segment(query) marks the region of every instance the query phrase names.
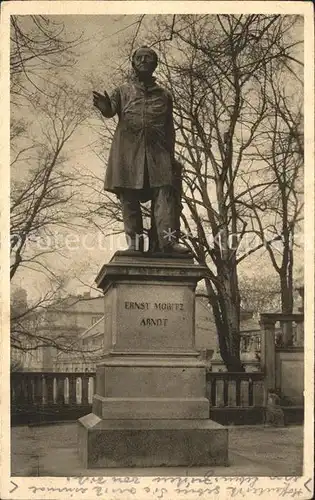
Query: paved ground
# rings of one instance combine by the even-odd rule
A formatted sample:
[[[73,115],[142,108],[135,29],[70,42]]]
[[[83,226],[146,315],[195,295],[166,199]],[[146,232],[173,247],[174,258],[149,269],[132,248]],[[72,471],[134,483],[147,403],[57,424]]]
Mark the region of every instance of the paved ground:
[[[67,423],[32,427],[25,426],[13,428],[11,434],[11,468],[13,476],[111,476],[115,475],[126,476],[136,475],[141,476],[197,476],[204,475],[209,468],[193,468],[125,469],[101,469],[89,470],[83,469],[80,463],[77,451],[77,423]],[[280,428],[275,428],[259,426],[237,426],[229,428],[229,467],[211,467],[212,475],[223,476],[297,476],[302,475],[303,452],[303,427],[299,426]]]

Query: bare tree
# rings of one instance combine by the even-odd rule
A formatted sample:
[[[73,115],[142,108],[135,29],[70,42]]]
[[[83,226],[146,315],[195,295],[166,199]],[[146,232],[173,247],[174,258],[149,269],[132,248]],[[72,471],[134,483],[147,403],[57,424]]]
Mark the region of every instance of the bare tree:
[[[303,215],[303,157],[298,143],[290,128],[290,124],[283,119],[280,112],[285,113],[287,108],[293,110],[288,105],[288,100],[281,94],[276,97],[274,104],[274,114],[271,125],[270,130],[266,131],[266,143],[257,147],[258,159],[266,164],[274,180],[270,194],[274,195],[266,204],[266,199],[254,200],[251,196],[251,206],[253,219],[251,221],[253,228],[263,241],[265,237],[266,218],[269,217],[269,233],[274,237],[279,237],[279,245],[266,244],[266,248],[273,266],[279,277],[281,292],[282,313],[292,313],[293,307],[293,274],[295,234]],[[302,113],[298,109],[296,114],[292,118],[292,126],[299,130],[302,123]]]
[[[297,89],[293,98],[285,93],[283,89],[283,82],[276,82],[274,77],[270,83],[272,90],[269,95],[272,112],[265,126],[266,130],[262,133],[260,142],[256,146],[256,160],[267,166],[265,174],[274,180],[268,195],[268,199],[262,194],[255,198],[249,190],[250,222],[253,230],[265,244],[271,263],[278,277],[281,296],[281,312],[288,314],[293,313],[294,297],[294,254],[296,234],[300,229],[300,224],[303,219],[303,165],[304,161],[303,142],[303,112],[299,103],[294,103],[300,95],[302,89]],[[285,324],[284,341],[287,345],[292,342],[292,325]],[[279,240],[277,245],[266,243],[266,229],[267,225],[270,238]]]
[[[239,275],[239,286],[242,308],[247,311],[251,311],[256,316],[264,312],[279,312],[281,308],[281,297],[279,284],[277,278],[278,277],[273,274],[261,276],[262,275]]]
[[[45,84],[49,78],[52,83],[52,76],[51,72],[57,68],[64,69],[71,67],[75,64],[76,59],[75,54],[75,50],[82,41],[82,36],[74,37],[70,37],[66,32],[64,23],[56,17],[50,17],[39,15],[33,15],[29,16],[11,16],[10,55],[10,64],[11,98],[14,103],[21,97],[30,99],[36,92],[42,93],[46,87]],[[58,79],[54,79],[56,86],[58,85]]]
[[[264,175],[266,165],[253,163],[252,155],[270,115],[271,74],[280,73],[291,74],[292,65],[301,65],[294,54],[295,47],[301,42],[291,37],[295,24],[299,20],[292,16],[262,15],[237,16],[231,15],[214,16],[178,16],[169,23],[160,18],[155,32],[152,36],[152,45],[159,45],[161,57],[160,76],[171,90],[173,97],[175,122],[177,129],[177,153],[184,166],[184,209],[182,218],[185,229],[185,241],[193,249],[196,259],[208,268],[205,284],[214,315],[222,358],[230,371],[242,371],[239,352],[240,299],[237,266],[249,254],[263,248],[265,243],[260,242],[240,257],[238,250],[243,237],[253,231],[248,226],[244,201],[268,192],[275,183],[275,179]],[[270,241],[280,238],[277,233]]]
[[[39,265],[44,269],[43,261],[39,263],[39,258],[45,256],[45,251],[34,253],[31,249],[32,245],[39,236],[49,231],[55,223],[61,225],[74,216],[74,192],[79,185],[73,171],[63,167],[66,163],[65,150],[73,135],[86,119],[88,115],[86,97],[66,84],[60,72],[76,64],[75,48],[83,41],[81,37],[73,38],[66,33],[64,24],[58,17],[32,16],[11,16],[10,72],[11,94],[13,104],[11,111],[11,280],[20,266]],[[22,107],[20,97],[27,98]],[[68,210],[62,210],[67,205]]]
[[[66,163],[66,148],[73,135],[87,118],[89,111],[86,106],[86,97],[79,94],[73,95],[70,89],[65,85],[59,88],[52,99],[43,98],[38,95],[38,101],[35,105],[36,109],[40,109],[40,116],[33,139],[26,131],[25,126],[18,127],[17,123],[13,124],[13,133],[18,128],[17,136],[11,140],[12,157],[11,168],[11,275],[12,280],[20,266],[41,265],[40,258],[51,252],[51,248],[40,250],[39,238],[44,236],[51,235],[51,229],[56,226],[60,227],[69,226],[82,212],[79,201],[81,181]]]
[[[36,363],[43,364],[46,369],[51,370],[56,361],[62,357],[67,361],[77,360],[90,363],[100,354],[99,347],[86,347],[80,342],[79,335],[84,330],[78,325],[73,313],[82,307],[82,302],[95,300],[91,297],[73,296],[66,294],[61,286],[58,291],[53,285],[39,300],[28,301],[26,291],[17,287],[11,298],[11,371],[21,371],[29,369],[29,363],[36,368]],[[23,300],[19,299],[23,293]]]
[[[58,17],[34,16],[11,16],[10,72],[11,80],[11,197],[11,279],[14,287],[21,273],[26,272],[35,279],[42,276],[44,280],[44,288],[37,297],[32,297],[23,308],[11,302],[11,345],[14,352],[34,352],[47,348],[69,353],[82,351],[75,336],[55,333],[54,328],[42,328],[47,312],[55,307],[64,305],[68,295],[66,289],[68,276],[53,265],[64,253],[64,248],[56,241],[59,232],[70,237],[72,231],[87,227],[93,215],[94,202],[89,202],[91,187],[71,159],[70,151],[73,144],[78,151],[78,142],[73,142],[77,134],[83,132],[91,112],[90,100],[65,73],[76,64],[78,54],[76,50],[83,41],[81,36],[74,37],[66,32],[65,25]],[[75,273],[74,262],[70,273]]]
[[[76,133],[82,129],[90,113],[87,98],[66,85],[60,85],[50,98],[43,94],[39,94],[30,111],[33,121],[26,124],[13,118],[11,130],[11,264],[10,274],[14,284],[19,272],[26,270],[34,276],[44,275],[47,286],[47,290],[29,303],[26,309],[11,307],[11,339],[13,348],[23,350],[34,350],[42,347],[53,346],[64,351],[75,350],[74,338],[58,337],[53,332],[43,333],[42,322],[46,311],[64,300],[67,276],[54,271],[50,257],[56,258],[63,255],[66,246],[55,240],[58,232],[63,231],[65,236],[75,229],[86,227],[90,212],[88,201],[89,194],[85,181],[75,167],[69,160],[71,142]]]

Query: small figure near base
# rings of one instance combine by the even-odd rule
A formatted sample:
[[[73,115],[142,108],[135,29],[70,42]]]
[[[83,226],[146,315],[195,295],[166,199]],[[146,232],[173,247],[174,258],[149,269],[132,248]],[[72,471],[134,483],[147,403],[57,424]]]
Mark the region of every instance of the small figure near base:
[[[280,405],[280,397],[275,393],[269,390],[268,396],[267,405],[265,409],[265,422],[264,422],[266,426],[282,427],[285,425],[284,420],[284,414],[282,409]]]
[[[160,252],[170,254],[190,254],[190,249],[178,243],[179,235],[179,222],[181,207],[181,184],[180,165],[175,159],[175,134],[172,107],[172,97],[169,91],[157,84],[153,75],[158,63],[157,54],[151,48],[143,47],[135,51],[132,57],[133,74],[130,80],[114,90],[110,97],[106,91],[103,95],[93,91],[94,104],[104,117],[111,118],[117,114],[119,119],[111,147],[105,180],[105,190],[116,194],[121,202],[125,232],[128,244],[128,252],[143,252],[143,227],[141,203],[151,200],[151,228],[149,236],[150,246],[150,253]]]

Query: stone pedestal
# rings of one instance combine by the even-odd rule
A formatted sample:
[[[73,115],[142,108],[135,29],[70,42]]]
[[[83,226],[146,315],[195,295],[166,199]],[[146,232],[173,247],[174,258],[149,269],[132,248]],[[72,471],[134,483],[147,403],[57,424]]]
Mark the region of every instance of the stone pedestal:
[[[133,256],[117,253],[108,264],[104,265],[96,279],[97,286],[104,291],[105,324],[104,339],[104,355],[96,373],[96,393],[93,399],[93,413],[79,419],[79,450],[85,466],[89,468],[135,466],[140,467],[206,465],[227,465],[228,454],[227,429],[209,420],[209,402],[206,396],[205,364],[199,360],[194,337],[195,315],[195,286],[206,270],[188,258],[154,258],[146,256]]]

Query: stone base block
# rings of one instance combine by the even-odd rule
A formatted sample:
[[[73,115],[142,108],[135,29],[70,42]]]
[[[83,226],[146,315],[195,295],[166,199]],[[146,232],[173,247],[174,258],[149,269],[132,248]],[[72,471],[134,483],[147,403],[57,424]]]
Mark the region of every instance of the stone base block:
[[[209,402],[206,397],[195,398],[106,398],[96,394],[93,397],[93,404],[92,408],[94,414],[103,419],[197,419],[209,419]]]
[[[157,362],[151,355],[151,365],[141,365],[142,360],[129,360],[129,367],[126,360],[122,366],[120,358],[113,360],[117,363],[115,366],[112,359],[108,360],[112,363],[108,366],[104,365],[97,368],[97,386],[96,391],[98,395],[110,398],[203,398],[206,392],[206,382],[205,369],[204,365],[200,366],[194,360],[195,366],[190,366],[186,360],[186,364],[178,364],[178,366],[170,366],[169,360]]]
[[[84,468],[142,467],[189,466],[228,465],[228,429],[210,420],[103,420],[92,413],[79,419],[79,451]]]

